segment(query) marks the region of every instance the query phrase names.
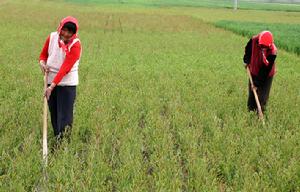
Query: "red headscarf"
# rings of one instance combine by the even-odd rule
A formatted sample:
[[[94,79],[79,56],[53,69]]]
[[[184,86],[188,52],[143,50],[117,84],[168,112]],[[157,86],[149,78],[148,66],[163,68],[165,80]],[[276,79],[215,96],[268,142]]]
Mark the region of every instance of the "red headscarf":
[[[71,37],[70,41],[66,44],[60,39],[58,39],[58,41],[59,47],[63,48],[63,49],[66,53],[70,50],[68,50],[68,46],[72,44],[73,40],[77,38],[78,32],[79,27],[77,19],[71,16],[66,16],[68,17],[63,18],[60,23],[57,30],[59,34],[60,34],[63,27],[67,22],[71,22],[75,24],[76,26],[76,33]]]
[[[259,35],[258,40],[260,45],[263,45],[269,47],[270,49],[273,43],[274,43],[273,38],[273,36],[271,32],[269,31],[262,31]]]
[[[269,47],[267,48],[271,49],[273,44],[274,44],[273,37],[272,33],[269,31],[265,31],[261,32],[258,36],[258,41],[259,45],[263,45]],[[267,65],[269,65],[269,63],[267,59],[266,60],[267,50],[264,51],[262,51],[263,58],[263,62]]]

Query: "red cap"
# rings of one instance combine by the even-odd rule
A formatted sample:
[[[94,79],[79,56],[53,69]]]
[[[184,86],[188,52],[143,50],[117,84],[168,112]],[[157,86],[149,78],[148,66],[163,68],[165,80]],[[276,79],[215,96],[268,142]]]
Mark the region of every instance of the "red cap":
[[[271,32],[269,31],[264,31],[260,33],[259,36],[259,44],[262,45],[269,47],[271,47],[273,43],[273,36]]]

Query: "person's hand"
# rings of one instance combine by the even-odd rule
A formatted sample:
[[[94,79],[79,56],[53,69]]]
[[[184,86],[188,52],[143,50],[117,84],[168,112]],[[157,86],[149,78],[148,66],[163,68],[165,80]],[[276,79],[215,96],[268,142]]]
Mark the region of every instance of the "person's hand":
[[[44,97],[48,98],[47,99],[48,101],[50,97],[53,90],[55,86],[56,85],[52,83],[49,87],[48,86],[44,92]]]
[[[255,91],[253,90],[257,91],[257,87],[255,85],[251,85],[252,90]]]
[[[48,101],[49,99],[53,89],[49,86],[48,89],[47,87],[44,93],[44,98],[45,96]]]
[[[44,74],[49,72],[49,69],[45,62],[46,61],[42,61],[42,59],[39,64],[42,72]]]

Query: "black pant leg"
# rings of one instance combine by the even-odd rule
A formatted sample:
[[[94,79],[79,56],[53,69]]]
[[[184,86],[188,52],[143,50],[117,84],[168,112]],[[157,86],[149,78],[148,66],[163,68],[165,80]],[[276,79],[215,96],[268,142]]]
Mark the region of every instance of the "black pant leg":
[[[66,126],[72,127],[73,119],[73,108],[75,100],[76,94],[76,86],[58,86],[57,97],[57,120],[59,136],[63,138],[63,134],[65,131]]]
[[[259,78],[255,76],[252,76],[254,82],[256,87],[257,87],[257,92],[258,98],[263,112],[264,111],[265,111],[272,83],[273,77],[269,77],[264,80],[257,79]],[[248,109],[249,111],[253,111],[257,110],[257,107],[253,91],[252,90],[250,82],[249,83],[249,88],[248,105]]]
[[[256,111],[257,109],[256,101],[255,100],[254,93],[253,93],[250,81],[249,80],[248,87],[248,104],[247,102],[248,110],[251,111]]]
[[[64,97],[64,95],[62,93],[63,88],[64,87],[60,86],[55,87],[57,88],[57,127],[58,135],[55,135],[60,137],[62,132],[62,125],[63,109],[63,104],[62,97]]]
[[[273,77],[268,77],[262,84],[262,86],[258,88],[258,95],[262,110],[263,111],[265,111],[269,96],[270,91],[272,84]]]
[[[62,104],[63,102],[62,115],[63,113],[61,120],[62,132],[64,132],[66,127],[67,126],[72,127],[73,119],[73,114],[74,104],[76,97],[76,86],[68,86],[64,87],[61,94],[65,96],[61,98]]]
[[[57,112],[57,87],[55,87],[52,92],[48,101],[48,105],[50,113],[51,119],[51,123],[54,131],[54,135],[57,136],[59,133],[58,121]]]

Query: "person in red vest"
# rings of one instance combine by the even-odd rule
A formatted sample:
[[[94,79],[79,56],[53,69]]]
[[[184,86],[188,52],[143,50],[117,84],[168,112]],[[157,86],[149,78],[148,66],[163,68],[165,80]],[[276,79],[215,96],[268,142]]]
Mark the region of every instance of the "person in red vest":
[[[262,111],[265,111],[267,102],[268,100],[273,78],[276,70],[275,67],[275,61],[277,54],[277,49],[274,43],[273,36],[270,31],[263,31],[257,35],[253,36],[248,42],[245,48],[245,53],[243,58],[245,67],[249,67],[251,75],[253,79],[254,87],[257,91],[258,97],[261,105]],[[252,89],[250,82],[249,83],[248,110],[251,111],[256,111],[257,107]]]
[[[58,31],[53,32],[48,36],[40,55],[39,64],[43,74],[48,72],[48,87],[45,91],[44,95],[47,99],[51,117],[51,121],[54,131],[55,136],[59,139],[63,138],[63,133],[71,130],[73,119],[73,110],[76,94],[76,87],[79,83],[78,76],[78,68],[81,55],[81,44],[77,35],[79,26],[77,21],[75,18],[68,16],[61,21],[57,30]]]

